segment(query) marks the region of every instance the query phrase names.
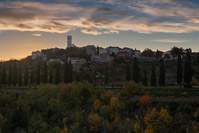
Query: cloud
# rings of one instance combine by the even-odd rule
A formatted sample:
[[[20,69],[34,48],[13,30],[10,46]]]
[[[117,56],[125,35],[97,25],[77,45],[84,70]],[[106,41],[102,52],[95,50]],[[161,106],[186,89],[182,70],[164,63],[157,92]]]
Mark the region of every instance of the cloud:
[[[40,37],[42,35],[40,34],[32,34],[33,36]]]
[[[170,43],[184,43],[190,41],[188,40],[184,40],[170,39],[161,39],[157,40],[153,40],[151,41],[157,42]]]
[[[86,34],[98,35],[102,34],[102,33],[96,30],[92,29],[84,29],[80,31]]]
[[[71,4],[68,0],[64,2],[64,0],[58,0],[58,3],[46,3],[21,1],[17,2],[0,2],[0,31],[10,30],[27,31],[37,31],[48,32],[65,33],[72,30],[80,29],[82,33],[95,35],[104,34],[109,34],[118,33],[121,31],[132,31],[140,33],[152,33],[156,32],[165,33],[188,33],[196,31],[199,31],[199,4],[195,4],[191,2],[180,1],[176,0],[100,0],[102,1],[93,0],[94,5],[84,7],[80,4],[78,4],[79,0],[77,0]]]

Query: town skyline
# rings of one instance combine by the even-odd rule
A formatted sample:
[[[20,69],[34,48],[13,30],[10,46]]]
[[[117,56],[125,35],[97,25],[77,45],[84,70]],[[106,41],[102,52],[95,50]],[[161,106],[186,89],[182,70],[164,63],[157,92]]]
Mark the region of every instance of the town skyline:
[[[2,0],[0,3],[0,54],[0,60],[8,60],[12,58],[23,58],[37,50],[57,47],[61,48],[65,48],[66,44],[66,35],[72,35],[74,38],[74,43],[78,46],[92,45],[105,47],[110,46],[114,46],[136,48],[142,51],[146,48],[154,50],[158,49],[164,51],[169,49],[174,46],[186,48],[190,48],[195,52],[199,51],[199,44],[198,46],[199,38],[199,18],[198,14],[199,10],[199,4],[197,0],[151,0],[133,1],[111,0],[89,1],[91,0],[81,1],[77,0],[73,1],[68,1],[58,0],[50,1],[44,0],[40,1],[36,0],[19,1],[7,0]]]

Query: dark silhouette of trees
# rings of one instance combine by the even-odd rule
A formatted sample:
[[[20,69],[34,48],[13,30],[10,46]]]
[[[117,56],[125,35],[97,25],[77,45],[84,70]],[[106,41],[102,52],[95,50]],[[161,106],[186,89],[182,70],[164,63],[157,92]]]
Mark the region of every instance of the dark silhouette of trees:
[[[97,45],[97,55],[99,55],[99,47]]]
[[[26,87],[29,83],[29,76],[28,67],[26,65],[24,75],[24,84]]]
[[[55,84],[59,84],[60,82],[60,67],[58,65],[56,68],[55,80]]]
[[[64,65],[64,83],[69,83],[69,68],[68,61],[66,61]]]
[[[177,82],[181,87],[182,79],[182,65],[181,54],[179,51],[178,55],[178,59],[177,68]]]
[[[53,81],[53,71],[51,67],[49,77],[49,83],[51,83],[52,85]]]
[[[131,79],[131,74],[129,65],[128,63],[126,70],[126,81],[130,81]]]
[[[29,83],[29,78],[28,67],[26,65],[25,69],[24,78],[24,84],[26,87]]]
[[[191,87],[190,81],[191,83],[192,80],[192,76],[193,74],[191,61],[191,57],[190,53],[191,55],[191,50],[187,49],[189,50],[185,50],[187,51],[187,56],[185,61],[184,72],[184,79],[185,87]]]
[[[40,75],[41,77],[40,70],[40,65],[38,65],[37,70],[37,81],[36,79],[38,85],[39,83],[40,85]]]
[[[70,84],[73,80],[73,68],[70,60],[69,63],[69,82]]]
[[[17,85],[18,79],[18,74],[17,65],[18,64],[14,63],[13,68],[13,80],[12,78],[13,82],[13,85]]]
[[[104,84],[107,85],[108,85],[109,81],[109,80],[108,67],[106,63],[105,69],[104,80]]]
[[[156,54],[156,59],[159,59],[159,51],[157,49]]]
[[[151,77],[151,86],[156,86],[156,79],[155,66],[153,64],[152,68]]]
[[[7,81],[6,78],[7,80],[6,69],[4,64],[2,68],[1,82],[4,86],[5,85]]]
[[[31,71],[30,80],[30,84],[33,84],[35,82],[34,71],[34,70]]]
[[[142,56],[149,57],[154,57],[154,54],[152,50],[148,48],[144,49],[144,51],[142,52]]]
[[[164,86],[165,84],[165,71],[164,62],[162,59],[159,67],[160,70],[159,75],[159,84],[160,86]]]
[[[12,83],[13,72],[12,68],[12,64],[10,64],[9,69],[8,82],[9,85],[13,84]]]
[[[22,75],[21,64],[19,64],[19,67],[18,70],[19,68],[18,73],[18,85],[21,86],[22,86]]]
[[[139,68],[137,59],[135,56],[134,60],[133,67],[132,80],[136,82],[137,84],[139,81],[139,76],[140,78],[139,72]]]
[[[148,81],[147,72],[148,71],[144,70],[144,74],[143,83],[144,86],[148,86]]]
[[[43,78],[42,79],[43,83],[47,83],[48,79],[48,67],[46,63],[44,63],[43,68]]]

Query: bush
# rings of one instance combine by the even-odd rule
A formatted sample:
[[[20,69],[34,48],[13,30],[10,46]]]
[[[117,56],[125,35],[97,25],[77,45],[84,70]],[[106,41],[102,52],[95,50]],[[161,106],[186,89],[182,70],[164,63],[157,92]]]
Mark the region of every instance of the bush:
[[[151,105],[153,101],[153,97],[149,95],[146,95],[142,96],[139,100],[139,104],[142,105]]]
[[[136,94],[141,94],[143,91],[144,90],[137,85],[139,84],[137,84],[133,81],[127,81],[129,82],[125,82],[123,86],[124,90],[124,92],[125,96],[130,97]]]

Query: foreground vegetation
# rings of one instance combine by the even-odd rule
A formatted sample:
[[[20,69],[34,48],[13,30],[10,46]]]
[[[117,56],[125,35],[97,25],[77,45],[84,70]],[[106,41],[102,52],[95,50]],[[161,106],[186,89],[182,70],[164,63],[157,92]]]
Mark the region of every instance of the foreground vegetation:
[[[144,132],[151,133],[162,133],[173,132],[177,133],[186,132],[199,132],[199,102],[193,101],[181,101],[157,100],[156,95],[149,95],[136,84],[132,81],[127,82],[123,85],[123,89],[119,92],[107,91],[106,89],[98,87],[93,87],[93,85],[85,81],[83,82],[76,82],[67,84],[63,84],[56,86],[48,84],[37,87],[37,89],[28,89],[26,92],[21,89],[21,93],[13,90],[9,91],[1,91],[0,96],[0,132],[6,133],[21,132],[26,132],[33,133],[37,132],[41,133],[50,132],[54,133],[81,132],[131,132],[140,133]]]

